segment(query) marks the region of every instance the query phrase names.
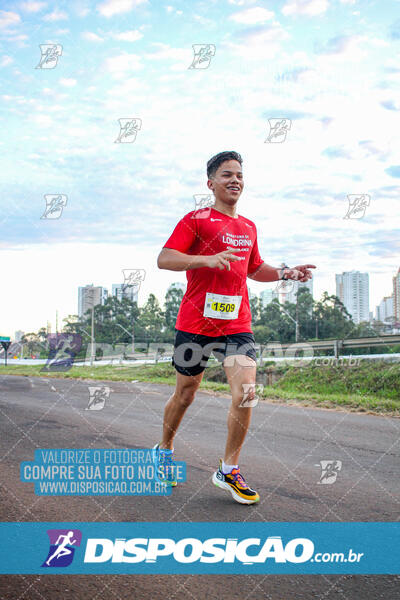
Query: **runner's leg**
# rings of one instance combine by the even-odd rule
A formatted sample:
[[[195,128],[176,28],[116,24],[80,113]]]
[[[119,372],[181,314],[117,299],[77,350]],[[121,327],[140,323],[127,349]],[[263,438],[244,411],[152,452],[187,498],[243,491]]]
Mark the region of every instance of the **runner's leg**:
[[[237,355],[233,357],[230,356],[229,366],[224,365],[225,372],[231,389],[232,397],[232,401],[228,416],[228,433],[225,451],[224,460],[225,464],[239,464],[239,455],[247,433],[251,418],[252,407],[242,407],[240,405],[244,397],[242,384],[255,384],[256,380],[256,364],[254,360],[248,356],[242,355]],[[248,395],[247,399],[251,400],[254,395],[254,391]],[[232,365],[232,358],[235,359]]]
[[[187,409],[194,399],[196,391],[200,385],[204,372],[194,376],[189,376],[176,372],[176,387],[174,393],[166,403],[164,411],[163,434],[163,438],[159,448],[166,449],[172,449],[173,445],[173,440],[180,423]]]

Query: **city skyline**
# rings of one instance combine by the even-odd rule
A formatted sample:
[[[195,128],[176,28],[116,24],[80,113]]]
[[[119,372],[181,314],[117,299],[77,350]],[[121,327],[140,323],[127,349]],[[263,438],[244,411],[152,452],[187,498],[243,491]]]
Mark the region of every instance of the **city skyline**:
[[[250,297],[258,297],[262,306],[266,306],[275,298],[282,303],[287,302],[295,303],[296,293],[300,287],[304,287],[308,288],[315,302],[321,298],[315,298],[313,292],[313,279],[303,284],[295,282],[290,286],[290,291],[283,293],[279,288],[278,282],[272,282],[262,290],[257,293],[253,292],[248,285]],[[395,314],[394,307],[394,291],[392,294],[383,297],[380,303],[376,305],[373,311],[367,309],[368,315],[366,321],[377,320],[383,322],[389,322],[393,315],[393,320],[399,322],[400,318]],[[93,287],[101,301],[96,304],[103,303],[107,297],[115,296],[121,300],[122,290],[124,283],[119,284],[112,284],[112,289],[111,294],[106,286],[97,286],[93,284],[88,284],[85,286],[78,286],[78,313],[72,313],[81,316],[79,309],[80,304],[83,304],[82,289]],[[186,284],[179,281],[174,281],[169,284],[162,298],[157,298],[162,308],[164,308],[165,295],[169,289],[176,288],[180,289],[184,292],[186,288]],[[124,290],[123,295],[126,295],[137,302],[140,291],[140,285],[129,286]],[[338,292],[338,278],[351,274],[367,275],[368,280],[368,273],[361,273],[358,271],[354,270],[350,272],[339,274],[335,274],[336,292]],[[17,334],[27,333],[35,331],[33,328],[25,331],[19,329],[13,333],[7,333],[3,335],[15,336],[17,341]],[[343,302],[344,297],[342,301],[356,324],[361,321],[351,313],[351,304]],[[393,278],[393,287],[395,284],[395,280],[400,283],[400,266],[397,272]],[[138,303],[139,307],[144,305],[148,298],[148,296]],[[86,310],[90,308],[88,300]],[[340,298],[340,291],[336,295]],[[62,328],[59,323],[59,332]],[[369,292],[369,284],[367,288]]]

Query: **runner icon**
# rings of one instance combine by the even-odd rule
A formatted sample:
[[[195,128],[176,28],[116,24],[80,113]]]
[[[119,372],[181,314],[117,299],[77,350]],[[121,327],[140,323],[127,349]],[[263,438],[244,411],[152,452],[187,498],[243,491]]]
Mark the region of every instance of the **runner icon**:
[[[71,549],[67,547],[68,544],[73,545],[78,541],[73,539],[74,531],[70,531],[65,535],[60,534],[55,544],[58,546],[53,555],[49,557],[45,564],[49,566],[51,561],[55,558],[60,558],[63,556],[68,555],[72,553]],[[63,541],[60,543],[61,538]]]

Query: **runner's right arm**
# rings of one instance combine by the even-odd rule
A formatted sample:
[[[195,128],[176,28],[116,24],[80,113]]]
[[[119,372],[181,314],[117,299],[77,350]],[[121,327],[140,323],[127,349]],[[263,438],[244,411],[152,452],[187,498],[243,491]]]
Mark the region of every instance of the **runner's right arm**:
[[[158,257],[157,264],[160,269],[165,269],[175,271],[184,271],[193,269],[206,267],[211,268],[219,268],[221,271],[225,269],[230,270],[230,262],[240,260],[240,258],[233,253],[240,251],[240,248],[234,248],[212,255],[189,255],[174,249],[164,247]]]
[[[184,271],[204,267],[230,270],[230,262],[240,260],[234,253],[241,250],[237,248],[230,248],[224,251],[214,255],[196,255],[186,254],[194,244],[198,236],[196,220],[192,218],[193,211],[186,215],[179,221],[170,237],[167,241],[158,257],[157,264],[160,269],[165,269],[175,271]]]

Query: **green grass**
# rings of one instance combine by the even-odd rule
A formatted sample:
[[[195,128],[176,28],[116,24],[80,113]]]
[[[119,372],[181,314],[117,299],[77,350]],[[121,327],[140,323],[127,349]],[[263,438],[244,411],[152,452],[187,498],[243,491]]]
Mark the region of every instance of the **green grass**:
[[[393,363],[361,361],[359,366],[349,367],[344,365],[332,366],[316,366],[313,362],[303,368],[283,365],[258,367],[257,373],[260,380],[267,369],[273,368],[279,380],[271,386],[265,386],[263,397],[274,402],[333,408],[344,408],[351,411],[382,413],[400,416],[400,364]],[[94,367],[86,366],[76,366],[66,372],[40,372],[42,366],[26,365],[18,365],[0,366],[0,374],[50,377],[74,379],[117,381],[129,381],[134,380],[175,385],[175,371],[169,362],[157,365],[123,366],[114,365]],[[200,389],[229,393],[229,387],[222,369],[218,364],[207,368]]]

